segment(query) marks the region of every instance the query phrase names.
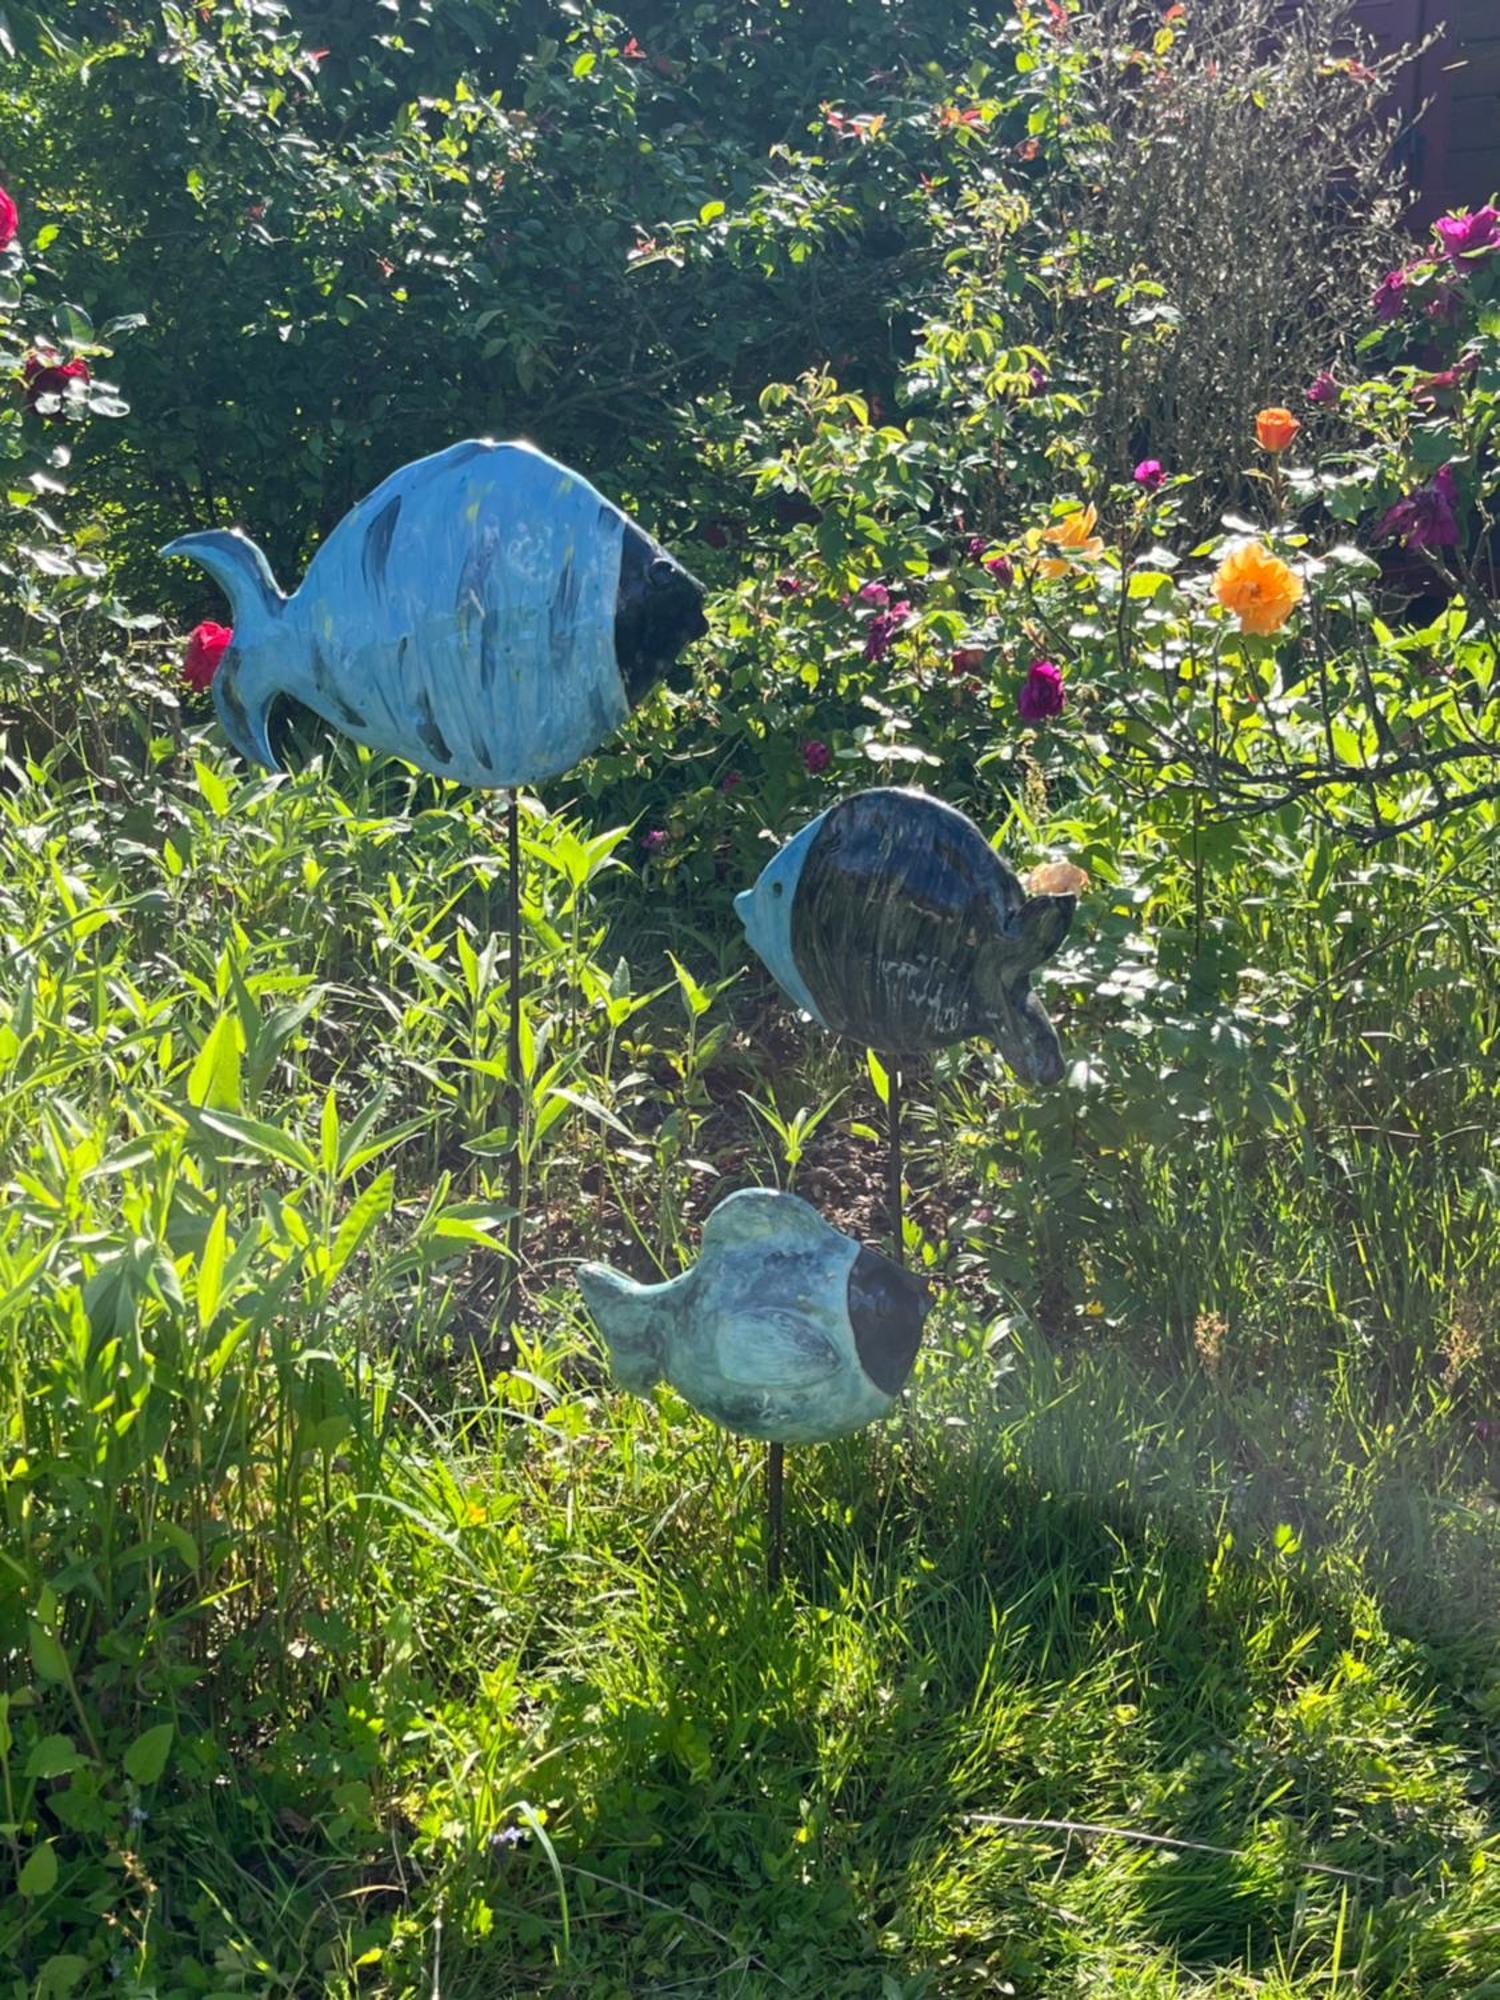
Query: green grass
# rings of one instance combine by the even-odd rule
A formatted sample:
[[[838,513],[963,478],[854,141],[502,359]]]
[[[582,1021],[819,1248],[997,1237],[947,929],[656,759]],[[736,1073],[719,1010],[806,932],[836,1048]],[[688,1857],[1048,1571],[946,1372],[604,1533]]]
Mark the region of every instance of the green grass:
[[[512,1352],[495,1321],[505,1223],[503,883],[497,818],[356,757],[268,786],[158,744],[150,772],[11,768],[1,807],[0,1422],[3,1831],[0,1994],[720,1996],[1453,1996],[1500,1995],[1500,1518],[1496,1511],[1495,956],[1491,846],[1453,830],[1380,869],[1321,863],[1288,828],[1225,848],[1202,898],[1169,815],[1125,829],[1099,805],[1010,830],[1007,848],[1079,852],[1097,880],[1053,995],[1081,1070],[1054,1099],[1027,1099],[977,1050],[942,1058],[912,1089],[910,1249],[941,1290],[918,1375],[899,1417],[842,1445],[789,1454],[787,1581],[765,1591],[761,1453],[713,1431],[666,1391],[650,1406],[613,1391],[567,1275],[579,1253],[677,1269],[708,1206],[733,1184],[786,1177],[878,1235],[876,1112],[862,1057],[796,1031],[740,955],[722,909],[646,893],[578,815],[533,820],[527,874],[528,1303]]]

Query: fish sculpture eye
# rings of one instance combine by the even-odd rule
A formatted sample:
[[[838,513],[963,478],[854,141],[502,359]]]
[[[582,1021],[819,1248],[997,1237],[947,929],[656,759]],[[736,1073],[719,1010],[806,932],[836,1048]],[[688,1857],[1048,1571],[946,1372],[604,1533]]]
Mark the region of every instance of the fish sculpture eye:
[[[290,696],[357,741],[437,775],[486,789],[539,783],[595,751],[687,647],[706,632],[702,586],[633,521],[582,478],[526,444],[470,440],[401,468],[354,508],[323,543],[296,592],[283,595],[262,553],[244,535],[215,531],[181,537],[163,552],[190,556],[210,572],[232,602],[235,643],[213,680],[215,704],[225,733],[242,756],[275,770],[268,720],[278,696]]]

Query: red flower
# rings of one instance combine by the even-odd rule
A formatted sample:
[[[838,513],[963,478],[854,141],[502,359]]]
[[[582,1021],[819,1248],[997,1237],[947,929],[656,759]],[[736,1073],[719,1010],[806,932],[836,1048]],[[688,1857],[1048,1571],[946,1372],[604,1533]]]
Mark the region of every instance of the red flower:
[[[969,673],[983,665],[985,658],[983,649],[976,647],[964,647],[956,650],[950,655],[950,663],[954,673]]]
[[[182,665],[183,677],[188,687],[197,692],[206,691],[211,685],[220,664],[233,639],[233,629],[206,620],[197,626],[190,636]]]
[[[1010,557],[1002,552],[988,559],[984,564],[986,570],[1000,587],[1008,587],[1014,582],[1014,566]]]
[[[662,829],[651,829],[641,837],[640,847],[648,856],[657,854],[665,848],[668,840],[668,833]]]
[[[26,356],[23,365],[24,396],[27,407],[35,411],[43,398],[57,398],[59,403],[70,395],[70,384],[87,385],[91,379],[91,369],[81,356],[66,361],[55,349],[35,349]]]
[[[831,753],[827,745],[821,741],[813,739],[803,743],[802,752],[804,766],[809,775],[816,775],[826,771],[831,760]]]
[[[790,574],[785,574],[777,577],[777,588],[781,595],[788,597],[796,597],[802,594],[807,587],[802,579]]]
[[[15,240],[18,232],[18,212],[15,202],[4,188],[0,186],[0,251],[7,250]]]
[[[639,62],[647,60],[647,53],[640,45],[636,38],[632,35],[628,39],[621,51],[623,60]]]
[[[1340,390],[1336,379],[1330,371],[1324,370],[1319,372],[1305,392],[1306,400],[1313,405],[1326,407],[1338,403]]]
[[[730,770],[723,778],[721,782],[721,790],[726,794],[731,794],[739,788],[743,782],[743,775],[737,770]]]

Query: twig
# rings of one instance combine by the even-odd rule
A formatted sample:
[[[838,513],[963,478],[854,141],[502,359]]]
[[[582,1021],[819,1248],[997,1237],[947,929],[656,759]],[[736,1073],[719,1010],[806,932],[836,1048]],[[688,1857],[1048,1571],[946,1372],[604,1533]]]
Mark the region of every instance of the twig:
[[[999,1814],[969,1814],[964,1817],[968,1824],[992,1825],[1021,1830],[1042,1830],[1089,1836],[1113,1838],[1175,1850],[1190,1850],[1242,1861],[1247,1858],[1242,1850],[1200,1841],[1151,1833],[1146,1831],[1064,1819],[1032,1818]],[[1304,1860],[1297,1864],[1304,1870],[1379,1887],[1379,1878],[1326,1863]]]

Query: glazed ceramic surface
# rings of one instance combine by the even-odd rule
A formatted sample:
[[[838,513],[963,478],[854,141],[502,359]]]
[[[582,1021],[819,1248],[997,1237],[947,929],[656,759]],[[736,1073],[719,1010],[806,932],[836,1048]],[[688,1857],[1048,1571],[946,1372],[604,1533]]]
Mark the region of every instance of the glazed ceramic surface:
[[[234,640],[214,679],[214,701],[225,733],[242,756],[275,769],[268,737],[269,712],[278,695],[290,695],[360,742],[476,787],[509,787],[557,776],[604,741],[680,651],[705,630],[698,583],[585,480],[526,444],[467,441],[400,469],[350,512],[318,551],[299,589],[283,596],[261,551],[243,535],[218,531],[181,537],[163,552],[192,557],[215,577],[232,603]]]
[[[1032,1083],[1056,1083],[1064,1067],[1058,1038],[1030,984],[1030,975],[1061,946],[1077,904],[1074,894],[1030,894],[964,814],[918,791],[878,788],[854,796],[817,817],[774,856],[752,889],[734,899],[751,943],[788,995],[824,1026],[891,1055],[917,1054],[980,1035],[992,1038],[1016,1073]]]
[[[579,1288],[609,1347],[613,1372],[622,1386],[642,1395],[663,1378],[711,1421],[744,1436],[788,1443],[815,1443],[858,1429],[886,1411],[911,1372],[930,1302],[926,1284],[885,1257],[842,1235],[793,1194],[745,1189],[720,1202],[704,1225],[700,1258],[693,1268],[665,1284],[642,1285],[598,1263],[578,1267]]]

